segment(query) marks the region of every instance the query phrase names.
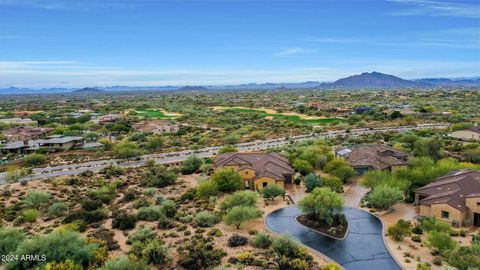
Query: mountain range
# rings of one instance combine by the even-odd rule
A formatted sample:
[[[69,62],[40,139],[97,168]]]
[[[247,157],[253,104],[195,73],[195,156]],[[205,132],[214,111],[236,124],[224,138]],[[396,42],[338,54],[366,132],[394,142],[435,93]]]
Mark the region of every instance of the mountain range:
[[[373,71],[351,76],[337,80],[333,82],[327,82],[311,81],[295,83],[266,83],[260,84],[254,83],[234,85],[178,86],[170,86],[134,87],[130,86],[88,87],[80,89],[64,88],[50,88],[36,89],[12,87],[0,89],[0,94],[15,94],[38,93],[66,93],[70,92],[77,93],[91,93],[127,91],[166,91],[170,90],[193,91],[218,90],[279,90],[308,88],[323,89],[383,89],[406,88],[416,88],[420,89],[425,88],[452,87],[480,87],[480,77],[468,78],[424,78],[412,80],[407,80],[396,76]]]

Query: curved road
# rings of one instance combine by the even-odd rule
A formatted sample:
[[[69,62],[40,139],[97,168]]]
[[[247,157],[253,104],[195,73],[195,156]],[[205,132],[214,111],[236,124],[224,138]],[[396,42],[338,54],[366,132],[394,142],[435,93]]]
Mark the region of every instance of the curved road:
[[[348,270],[403,270],[390,254],[383,241],[382,224],[378,218],[367,212],[354,208],[346,207],[345,212],[349,225],[349,231],[347,237],[343,240],[337,240],[314,231],[302,225],[296,221],[296,217],[302,213],[296,206],[290,206],[273,212],[266,217],[265,223],[268,228],[274,232],[279,234],[288,233],[291,237],[305,245],[327,256]]]
[[[75,175],[87,171],[97,172],[111,164],[115,164],[124,167],[136,167],[143,166],[148,159],[154,159],[157,163],[166,164],[181,162],[193,154],[202,157],[211,157],[217,154],[221,147],[217,146],[213,146],[195,150],[186,150],[155,154],[144,155],[134,160],[122,159],[114,159],[93,161],[80,163],[40,168],[34,168],[32,175],[23,178],[27,180],[44,179],[52,177],[67,175]],[[353,129],[349,131],[345,130],[331,131],[295,136],[288,138],[270,139],[236,144],[236,148],[240,151],[255,151],[287,145],[292,141],[299,141],[317,138],[329,138],[347,135],[360,135],[389,132],[401,132],[428,128],[437,129],[443,129],[449,126],[445,124],[439,123],[437,124],[422,124],[415,126],[400,126]],[[0,184],[5,183],[7,173],[0,173]]]

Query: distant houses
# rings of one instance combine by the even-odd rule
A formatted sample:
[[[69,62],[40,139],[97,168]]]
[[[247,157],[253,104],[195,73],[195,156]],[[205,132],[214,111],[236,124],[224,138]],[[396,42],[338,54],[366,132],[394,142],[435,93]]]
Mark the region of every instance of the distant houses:
[[[0,119],[0,123],[1,123],[13,126],[32,126],[37,124],[37,121],[33,120],[29,118],[3,118],[5,119]]]
[[[0,152],[4,155],[12,154],[17,155],[26,154],[34,152],[40,149],[45,149],[50,152],[59,151],[63,151],[77,149],[88,149],[97,148],[103,146],[99,143],[85,143],[85,138],[80,136],[72,136],[55,135],[44,138],[46,139],[30,140],[18,141],[0,145]]]
[[[176,133],[180,129],[180,125],[167,120],[150,120],[146,121],[141,121],[136,123],[132,123],[131,125],[134,130],[138,132],[151,133],[158,135],[166,133]]]
[[[246,189],[261,190],[269,184],[275,184],[283,188],[284,188],[284,183],[292,183],[296,171],[290,166],[288,159],[277,153],[259,153],[253,152],[251,153],[227,153],[217,155],[214,162],[214,168],[219,168],[223,167],[232,168],[238,172],[243,180]]]
[[[436,179],[431,183],[416,190],[415,201],[420,209],[420,215],[425,216],[432,216],[460,225],[469,225],[480,226],[480,171],[466,170],[462,170],[453,172],[445,176]]]
[[[369,170],[383,170],[392,171],[397,167],[407,166],[410,155],[394,148],[384,145],[367,145],[361,145],[356,145],[340,148],[335,151],[335,155],[342,158],[354,168],[358,175],[362,175]]]
[[[39,139],[44,138],[48,135],[47,134],[53,130],[53,128],[38,128],[30,126],[24,126],[20,127],[15,127],[4,130],[2,133],[7,142],[21,141],[28,140],[35,140]]]
[[[471,140],[480,141],[480,126],[475,126],[470,128],[456,131],[450,133],[450,135],[451,137],[463,140]]]

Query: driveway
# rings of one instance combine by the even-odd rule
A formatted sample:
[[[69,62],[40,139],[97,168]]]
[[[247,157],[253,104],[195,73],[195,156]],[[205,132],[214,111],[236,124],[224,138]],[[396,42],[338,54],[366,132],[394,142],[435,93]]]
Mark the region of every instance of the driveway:
[[[266,217],[265,223],[268,228],[274,232],[280,234],[287,233],[294,239],[315,250],[327,256],[348,270],[402,270],[390,254],[384,243],[382,235],[382,223],[378,218],[367,212],[355,208],[345,207],[345,212],[349,225],[349,231],[347,237],[343,240],[337,240],[324,235],[307,228],[299,223],[295,219],[302,212],[295,206],[291,206],[274,211]]]

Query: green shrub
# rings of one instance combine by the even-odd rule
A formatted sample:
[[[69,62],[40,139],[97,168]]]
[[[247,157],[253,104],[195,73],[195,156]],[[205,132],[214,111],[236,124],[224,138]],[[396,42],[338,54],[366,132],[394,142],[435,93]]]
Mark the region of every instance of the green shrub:
[[[221,249],[215,248],[213,244],[207,242],[207,240],[203,238],[192,238],[192,240],[184,245],[179,249],[179,258],[178,265],[184,269],[195,270],[209,269],[220,264],[222,258],[227,254]]]
[[[208,180],[201,183],[200,184],[197,188],[196,191],[196,195],[201,198],[208,198],[212,196],[216,196],[218,193],[218,188],[217,183],[211,180]]]
[[[149,268],[143,260],[133,260],[131,259],[127,256],[123,256],[121,257],[112,259],[107,262],[104,267],[103,267],[99,270],[149,270]]]
[[[156,236],[155,232],[150,229],[150,228],[143,225],[133,233],[129,235],[127,240],[127,244],[131,244],[135,242],[145,242],[150,239],[156,238]]]
[[[31,223],[35,222],[39,214],[39,211],[35,209],[28,209],[23,212],[23,216],[25,220],[26,221]]]
[[[337,177],[333,176],[322,177],[324,187],[327,187],[334,191],[338,193],[342,193],[343,191],[343,184],[342,180]]]
[[[49,217],[58,217],[62,215],[68,210],[68,206],[63,202],[54,202],[48,209],[48,213],[47,213]]]
[[[90,192],[89,195],[90,198],[98,200],[106,204],[110,203],[116,196],[116,187],[112,184],[108,184],[110,185],[105,185],[96,190]]]
[[[310,192],[314,190],[314,188],[318,187],[322,187],[323,183],[322,178],[314,173],[310,173],[305,176],[304,181],[306,189],[306,192]]]
[[[168,260],[169,258],[168,250],[159,239],[150,239],[144,242],[134,242],[131,249],[128,253],[134,254],[138,258],[140,258],[150,264],[160,265]]]
[[[254,247],[265,249],[269,247],[272,243],[272,240],[270,236],[264,233],[259,232],[255,234],[255,235],[252,242]]]
[[[269,184],[264,188],[263,188],[261,192],[264,198],[267,199],[273,200],[274,198],[278,196],[282,196],[285,194],[285,190],[279,186],[275,184]]]
[[[241,224],[244,222],[256,219],[261,217],[262,215],[260,211],[256,208],[242,205],[243,206],[236,206],[228,210],[225,216],[225,223],[228,225],[235,225],[237,229],[239,229]]]
[[[287,236],[283,236],[274,238],[272,245],[276,261],[278,265],[279,269],[300,270],[305,269],[309,269],[312,265],[313,261],[313,257],[309,255],[305,248],[301,247]]]
[[[226,211],[236,206],[243,206],[254,207],[256,204],[258,197],[257,193],[250,191],[238,191],[230,195],[226,196],[225,196],[224,200],[221,202],[220,207],[222,211]]]
[[[171,218],[173,218],[175,215],[177,211],[177,205],[171,200],[164,200],[161,204],[162,210],[166,217]]]
[[[219,218],[216,214],[209,211],[204,211],[197,213],[195,216],[195,224],[200,227],[211,227],[217,223],[219,222]]]
[[[444,232],[434,231],[430,231],[427,237],[426,242],[426,246],[433,250],[434,252],[438,252],[443,255],[446,251],[453,250],[456,248],[457,244],[448,233]]]
[[[156,206],[149,206],[147,207],[143,207],[139,208],[137,215],[137,219],[140,220],[153,221],[158,220],[163,213],[162,207]]]
[[[112,224],[112,228],[123,230],[130,229],[134,228],[137,220],[135,215],[130,214],[124,211],[120,211],[113,214]]]
[[[26,235],[20,228],[16,228],[0,227],[0,254],[6,255],[16,250],[17,246],[25,239]]]
[[[230,168],[219,168],[221,169],[217,169],[211,178],[211,181],[215,182],[217,186],[219,191],[224,192],[232,192],[234,191],[243,189],[244,186],[243,181],[238,173],[234,170]]]
[[[23,159],[25,167],[35,167],[40,166],[46,164],[47,158],[46,160],[46,156],[42,154],[35,153],[33,154],[26,155]]]
[[[84,242],[79,233],[66,230],[58,230],[46,235],[36,236],[19,244],[15,252],[19,257],[23,255],[40,254],[45,256],[49,261],[63,262],[62,261],[70,260],[86,268],[94,259],[94,251],[98,248],[98,244]],[[37,267],[41,268],[46,262],[39,260],[16,260],[6,264],[6,270],[21,269],[33,269]]]
[[[192,156],[190,156],[183,162],[181,171],[182,171],[183,174],[191,174],[199,170],[199,169],[203,162],[201,161],[203,160],[193,154]]]
[[[230,247],[234,247],[246,245],[248,243],[248,239],[246,237],[235,234],[228,239],[228,244]]]
[[[30,190],[23,198],[24,203],[27,207],[38,208],[43,205],[50,201],[51,197],[51,194],[46,192],[34,190]]]
[[[157,191],[155,188],[148,188],[144,190],[143,194],[148,197],[151,197],[155,195]]]
[[[370,204],[375,208],[384,210],[388,209],[403,198],[403,191],[396,187],[392,187],[384,185],[378,186],[368,195],[367,199]]]
[[[388,235],[392,237],[395,241],[401,241],[406,237],[411,235],[412,233],[412,227],[411,223],[402,219],[400,219],[396,224],[389,227],[388,230]]]

